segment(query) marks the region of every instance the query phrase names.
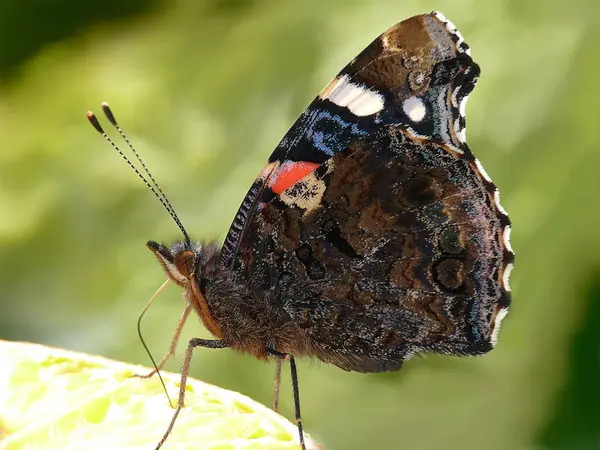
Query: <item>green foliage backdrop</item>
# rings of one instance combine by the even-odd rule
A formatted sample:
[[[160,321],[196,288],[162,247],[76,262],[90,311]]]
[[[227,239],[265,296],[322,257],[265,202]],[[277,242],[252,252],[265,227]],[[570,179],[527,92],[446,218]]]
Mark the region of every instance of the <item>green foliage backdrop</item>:
[[[512,279],[514,304],[504,324],[498,348],[483,358],[428,357],[409,362],[399,373],[372,375],[346,373],[334,367],[303,361],[299,366],[305,428],[328,449],[564,449],[591,450],[600,447],[600,371],[598,358],[600,342],[600,45],[599,4],[588,0],[480,1],[286,1],[200,0],[114,2],[36,1],[1,0],[0,13],[0,338],[44,343],[144,364],[148,362],[134,332],[137,314],[165,277],[144,244],[147,239],[170,241],[179,237],[175,226],[146,188],[90,127],[83,113],[106,99],[167,192],[186,227],[198,239],[222,239],[247,188],[282,135],[322,86],[379,33],[407,16],[439,9],[460,28],[483,72],[468,106],[469,143],[501,190],[503,203],[513,219],[513,245],[518,256]],[[193,363],[193,376],[238,391],[270,404],[273,366],[227,351],[198,350]],[[171,286],[152,308],[144,324],[145,335],[156,357],[165,351],[183,304],[179,290]],[[184,339],[207,334],[194,319],[185,328]],[[282,413],[292,417],[291,391],[284,387]],[[181,351],[167,368],[178,370]]]

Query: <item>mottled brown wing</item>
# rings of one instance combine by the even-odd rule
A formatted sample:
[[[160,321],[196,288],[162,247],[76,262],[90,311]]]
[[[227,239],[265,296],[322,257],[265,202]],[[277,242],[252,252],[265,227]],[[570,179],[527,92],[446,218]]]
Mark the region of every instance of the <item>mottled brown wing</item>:
[[[479,75],[479,68],[470,57],[469,48],[453,25],[437,12],[407,19],[384,32],[340,72],[307,109],[278,146],[242,204],[224,244],[220,262],[258,297],[275,302],[305,334],[310,345],[279,351],[299,350],[348,370],[367,371],[395,370],[414,353],[432,351],[461,355],[485,353],[492,347],[500,322],[509,304],[508,280],[513,258],[509,242],[510,222],[499,203],[497,190],[466,144],[465,106]]]
[[[344,369],[366,372],[394,370],[415,353],[432,351],[457,355],[481,354],[492,348],[496,317],[509,306],[507,267],[512,261],[512,254],[506,246],[509,221],[497,201],[496,188],[480,171],[480,166],[469,151],[460,156],[442,145],[415,137],[401,127],[389,126],[376,135],[365,138],[342,152],[262,208],[248,228],[247,239],[254,244],[244,253],[246,276],[255,291],[271,297],[285,309],[292,319],[306,334],[318,357]]]

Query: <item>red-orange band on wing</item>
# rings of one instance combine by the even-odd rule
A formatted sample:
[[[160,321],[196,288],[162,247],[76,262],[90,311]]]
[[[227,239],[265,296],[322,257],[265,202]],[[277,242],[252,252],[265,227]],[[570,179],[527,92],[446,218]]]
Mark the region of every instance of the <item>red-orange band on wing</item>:
[[[311,162],[303,161],[294,162],[290,161],[286,161],[278,168],[277,172],[273,174],[269,184],[270,188],[275,194],[279,194],[316,169],[320,164]]]

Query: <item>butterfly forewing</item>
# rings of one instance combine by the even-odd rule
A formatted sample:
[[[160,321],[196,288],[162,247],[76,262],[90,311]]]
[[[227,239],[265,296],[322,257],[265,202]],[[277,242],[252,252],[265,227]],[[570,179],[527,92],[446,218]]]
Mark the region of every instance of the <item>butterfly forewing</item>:
[[[389,124],[403,125],[417,135],[446,143],[448,147],[460,153],[464,142],[456,136],[464,134],[464,117],[459,110],[464,104],[479,71],[468,55],[468,48],[457,31],[438,13],[412,17],[394,26],[378,37],[336,76],[322,91],[296,121],[270,156],[269,160],[249,190],[236,215],[224,243],[221,258],[222,267],[231,267],[239,249],[249,217],[257,213],[260,204],[277,195],[351,144],[376,132],[382,127]],[[464,82],[465,71],[472,83]],[[457,87],[464,86],[462,93]]]

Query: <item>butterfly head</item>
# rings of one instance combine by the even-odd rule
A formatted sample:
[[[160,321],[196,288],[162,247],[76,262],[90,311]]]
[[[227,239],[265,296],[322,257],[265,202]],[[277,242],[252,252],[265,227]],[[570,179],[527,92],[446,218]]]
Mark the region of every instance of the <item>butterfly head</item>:
[[[178,285],[182,287],[188,287],[190,281],[195,280],[199,282],[203,279],[208,278],[212,278],[217,270],[220,251],[216,243],[208,243],[202,244],[192,241],[185,240],[177,242],[169,246],[152,241],[148,241],[146,245],[156,256],[160,262],[168,276]]]
[[[156,255],[168,276],[177,284],[181,286],[186,286],[195,274],[201,267],[202,246],[194,242],[177,242],[169,247],[153,241],[148,241],[147,247]]]

